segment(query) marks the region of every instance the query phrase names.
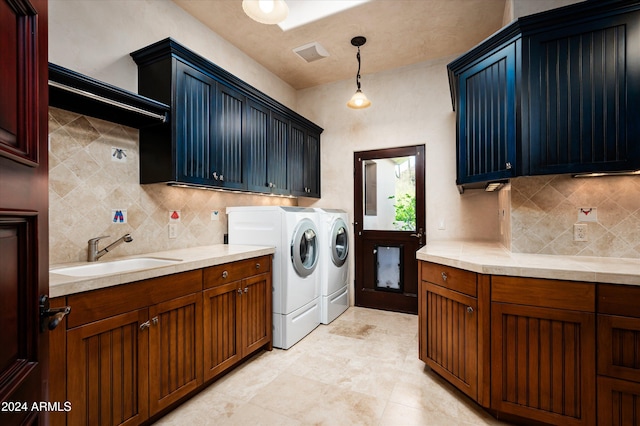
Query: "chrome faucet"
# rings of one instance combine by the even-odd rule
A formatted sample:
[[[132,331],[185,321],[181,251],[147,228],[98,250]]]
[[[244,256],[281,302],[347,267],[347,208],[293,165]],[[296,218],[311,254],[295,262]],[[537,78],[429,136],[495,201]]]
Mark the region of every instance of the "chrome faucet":
[[[98,246],[99,240],[110,237],[108,236],[102,236],[94,238],[88,240],[88,262],[95,262],[107,253],[117,246],[123,242],[130,243],[133,239],[130,234],[127,233],[122,237],[101,250],[98,250]]]

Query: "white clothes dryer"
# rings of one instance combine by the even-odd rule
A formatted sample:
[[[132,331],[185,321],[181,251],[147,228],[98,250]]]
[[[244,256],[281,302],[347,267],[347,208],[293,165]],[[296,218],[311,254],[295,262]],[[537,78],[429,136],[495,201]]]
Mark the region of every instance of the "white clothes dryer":
[[[348,262],[349,248],[348,214],[343,210],[315,208],[319,214],[320,248],[320,321],[324,324],[329,324],[347,309],[349,305],[349,266]]]
[[[288,349],[317,327],[320,319],[320,301],[319,294],[320,276],[318,266],[320,256],[317,214],[314,210],[309,208],[270,206],[258,206],[254,207],[227,207],[228,219],[228,244],[266,245],[275,247],[272,272],[273,282],[273,346],[277,348]]]

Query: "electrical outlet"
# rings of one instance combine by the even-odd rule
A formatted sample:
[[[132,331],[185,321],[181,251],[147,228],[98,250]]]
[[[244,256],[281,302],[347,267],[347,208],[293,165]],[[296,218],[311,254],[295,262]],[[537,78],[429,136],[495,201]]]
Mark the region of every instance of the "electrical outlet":
[[[574,241],[579,242],[584,242],[588,241],[588,225],[583,223],[578,223],[574,224]]]
[[[169,238],[172,239],[173,239],[177,238],[177,224],[173,223],[170,223],[168,226]]]

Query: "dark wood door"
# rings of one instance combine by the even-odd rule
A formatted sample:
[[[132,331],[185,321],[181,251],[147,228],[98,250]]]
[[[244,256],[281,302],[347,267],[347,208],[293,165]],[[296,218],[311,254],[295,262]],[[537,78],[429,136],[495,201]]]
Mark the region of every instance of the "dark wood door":
[[[202,296],[199,292],[167,301],[150,307],[149,312],[149,322],[145,324],[149,331],[149,405],[150,415],[153,415],[190,393],[203,383],[202,352]]]
[[[48,294],[48,170],[47,147],[48,76],[47,65],[47,0],[0,0],[0,254],[0,326],[0,400],[3,404],[0,413],[0,424],[6,425],[35,423],[44,421],[44,415],[32,409],[34,403],[46,401],[48,369],[48,335],[40,332],[38,301],[40,294]],[[10,401],[15,405],[5,406]]]
[[[566,425],[591,425],[596,423],[595,363],[595,314],[562,309],[552,309],[505,303],[491,303],[492,375],[491,381],[492,395],[491,407],[499,411],[551,424]]]
[[[243,357],[270,342],[272,334],[272,322],[271,299],[272,295],[271,284],[271,274],[262,274],[243,280],[242,285],[242,297],[239,299],[241,304],[240,310],[242,323],[239,329],[241,334],[239,338],[242,345],[242,355]]]
[[[69,425],[137,425],[147,419],[149,414],[148,385],[148,327],[142,325],[147,323],[148,315],[147,309],[141,309],[77,327],[67,331],[67,399],[73,404],[67,419]]]
[[[205,380],[211,379],[229,368],[239,361],[241,357],[241,350],[238,340],[239,315],[238,304],[240,281],[229,282],[203,291],[204,307],[204,370]]]
[[[354,153],[354,178],[355,300],[355,305],[410,313],[418,313],[418,267],[415,253],[426,242],[424,234],[425,220],[424,145],[395,148]]]

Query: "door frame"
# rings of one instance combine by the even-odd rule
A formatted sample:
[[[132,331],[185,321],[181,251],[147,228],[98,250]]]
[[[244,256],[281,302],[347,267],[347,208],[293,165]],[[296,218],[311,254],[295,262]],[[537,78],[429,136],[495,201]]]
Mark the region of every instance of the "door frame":
[[[414,145],[400,147],[354,152],[354,267],[355,275],[354,280],[355,306],[359,306],[410,313],[417,313],[418,301],[418,279],[417,262],[413,248],[417,251],[426,241],[425,233],[426,225],[425,180],[425,145]],[[363,165],[366,160],[412,156],[416,157],[415,165],[416,191],[416,231],[390,231],[364,230],[363,225],[364,214],[363,173]],[[372,291],[366,284],[365,279],[364,240],[378,240],[383,243],[405,245],[407,252],[403,257],[403,273],[405,284],[410,284],[401,292]]]

